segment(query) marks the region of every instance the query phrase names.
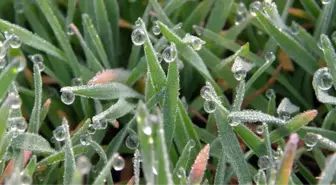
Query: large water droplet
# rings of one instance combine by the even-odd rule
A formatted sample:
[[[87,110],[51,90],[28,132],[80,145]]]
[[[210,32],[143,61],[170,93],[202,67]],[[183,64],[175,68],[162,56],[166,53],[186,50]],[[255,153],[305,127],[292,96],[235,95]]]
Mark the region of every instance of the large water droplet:
[[[267,52],[264,57],[267,62],[273,62],[275,60],[275,56],[273,52]]]
[[[162,56],[165,62],[169,63],[174,61],[177,57],[177,51],[176,47],[174,43],[171,43],[171,45],[165,48],[162,53]]]
[[[7,64],[7,60],[3,58],[2,60],[0,57],[0,69],[3,69]]]
[[[325,68],[325,69],[321,71],[321,72],[317,78],[317,83],[318,87],[322,90],[328,90],[332,87],[333,83],[333,79],[331,73],[330,75],[329,69]]]
[[[291,114],[287,111],[280,111],[279,113],[278,111],[279,118],[286,121],[290,119],[291,118]]]
[[[231,69],[234,74],[234,77],[239,81],[243,80],[243,78],[244,80],[247,74],[247,70],[245,69],[244,68],[244,62],[245,62],[242,58],[238,57],[237,56],[233,64]]]
[[[70,24],[67,28],[67,34],[70,36],[74,35],[74,32],[72,28],[71,29],[71,25]]]
[[[75,96],[73,92],[69,91],[64,91],[63,93],[62,91],[61,98],[62,102],[67,105],[69,105],[73,103],[75,99]]]
[[[247,9],[244,3],[242,2],[241,1],[238,5],[236,10],[237,14],[241,14],[239,15],[244,14],[247,12]]]
[[[138,148],[139,144],[139,140],[137,135],[134,133],[132,134],[130,134],[126,139],[125,143],[128,148],[132,150],[136,150],[134,149]]]
[[[259,156],[258,163],[258,167],[261,169],[267,169],[269,168],[271,163],[270,164],[270,160],[268,156],[261,156],[260,158]]]
[[[22,117],[12,117],[14,118],[10,118],[9,121],[11,125],[12,129],[14,129],[18,132],[21,133],[25,132],[25,131],[27,128],[27,124],[24,118]]]
[[[120,171],[125,167],[125,163],[124,158],[119,155],[120,154],[115,154],[114,157],[112,165],[113,167],[116,171]]]
[[[44,64],[42,62],[39,62],[35,63],[40,73],[41,72],[44,70]]]
[[[96,131],[96,129],[93,124],[91,124],[88,126],[88,130],[87,130],[90,135],[91,133],[91,135],[95,133]]]
[[[14,10],[18,13],[20,14],[24,12],[24,2],[23,2],[20,0],[16,0],[14,3]]]
[[[254,16],[256,16],[256,12],[259,10],[261,10],[262,6],[262,5],[259,1],[255,1],[251,3],[249,7],[250,13]]]
[[[22,57],[15,57],[11,62],[19,63],[18,64],[19,66],[17,67],[17,71],[20,72],[24,70],[27,64],[26,61],[26,59]]]
[[[19,48],[21,46],[22,42],[21,40],[17,35],[13,34],[9,37],[9,45],[13,48]]]
[[[203,86],[200,91],[200,93],[201,97],[205,99],[206,100],[210,100],[211,98],[211,88],[207,86]]]
[[[66,136],[66,130],[65,125],[60,125],[62,126],[58,126],[53,132],[53,135],[56,140],[59,141],[64,141]]]
[[[181,178],[186,176],[186,173],[184,168],[183,167],[179,167],[179,169],[177,169],[177,173],[176,174],[178,178]]]
[[[326,5],[330,3],[332,1],[330,0],[321,0],[322,4]]]
[[[131,37],[132,41],[134,44],[134,45],[138,46],[143,45],[146,39],[146,37],[145,33],[142,28],[137,28],[132,32]]]
[[[317,142],[318,142],[318,138],[316,134],[311,133],[307,133],[304,138],[305,145],[309,148],[314,148],[312,147],[316,146]]]
[[[104,119],[97,120],[99,119],[93,119],[93,123],[92,124],[95,129],[100,130],[106,129],[108,125],[107,120],[103,118]]]
[[[157,59],[158,59],[158,63],[161,63],[163,59],[161,53],[156,53]]]
[[[26,173],[25,172],[21,172],[20,175],[21,185],[31,185],[33,180],[32,181],[32,177]]]
[[[90,172],[92,165],[89,159],[85,156],[82,156],[78,157],[76,164],[77,168],[82,175],[84,175]]]
[[[256,128],[256,130],[257,134],[261,135],[262,133],[263,135],[264,129],[263,125],[258,125]]]
[[[274,98],[276,95],[274,90],[272,89],[268,89],[265,94],[268,99]]]
[[[9,93],[8,98],[9,104],[10,104],[12,109],[19,109],[21,106],[21,100],[20,98],[16,93],[12,92],[13,93]]]
[[[241,71],[236,71],[234,74],[234,76],[236,80],[240,81],[244,79],[245,79],[245,78],[247,74],[245,70],[239,70]]]
[[[85,133],[81,135],[80,138],[80,142],[82,145],[86,145],[85,146],[90,144],[90,140],[92,140],[91,135],[89,133]]]
[[[136,27],[137,26],[141,26],[141,20],[138,18],[135,22]]]
[[[160,28],[159,28],[158,24],[155,24],[152,29],[153,34],[155,35],[159,35],[161,32]]]
[[[205,111],[208,113],[213,113],[216,109],[217,106],[215,101],[209,100],[207,100],[205,101],[203,106]]]

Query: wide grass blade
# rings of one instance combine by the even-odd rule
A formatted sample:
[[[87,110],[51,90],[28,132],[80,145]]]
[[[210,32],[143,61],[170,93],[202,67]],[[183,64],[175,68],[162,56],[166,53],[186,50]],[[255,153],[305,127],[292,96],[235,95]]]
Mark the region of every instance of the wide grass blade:
[[[0,101],[4,100],[6,94],[12,83],[15,79],[18,73],[17,69],[20,64],[20,60],[22,62],[26,62],[26,59],[20,56],[16,57],[15,57],[7,67],[2,71],[1,70],[0,77],[1,84],[0,87]]]
[[[56,151],[52,148],[51,147],[48,141],[42,137],[36,134],[30,133],[23,133],[25,134],[21,134],[14,138],[13,139],[11,143],[11,147],[17,149],[28,150],[36,152],[43,153],[51,154],[55,152]]]
[[[229,15],[231,9],[234,2],[234,0],[216,0],[212,9],[208,20],[206,26],[206,28],[213,31],[214,32],[219,33],[222,29],[224,26]]]

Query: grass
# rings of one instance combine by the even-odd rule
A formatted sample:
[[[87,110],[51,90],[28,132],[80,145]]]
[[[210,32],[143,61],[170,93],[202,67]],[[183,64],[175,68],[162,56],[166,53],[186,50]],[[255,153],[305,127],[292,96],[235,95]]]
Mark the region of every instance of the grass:
[[[336,0],[290,0],[257,2],[250,0],[243,1],[225,0],[121,0],[79,0],[1,0],[0,5],[0,125],[0,183],[11,184],[92,184],[96,185],[129,184],[258,184],[335,184],[336,139],[335,110],[336,53],[335,10]]]

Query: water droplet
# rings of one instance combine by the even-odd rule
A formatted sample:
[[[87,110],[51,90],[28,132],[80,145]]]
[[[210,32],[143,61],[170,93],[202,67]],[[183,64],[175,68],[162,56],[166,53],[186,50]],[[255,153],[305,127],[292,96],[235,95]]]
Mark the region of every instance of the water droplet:
[[[67,34],[70,36],[74,35],[74,32],[72,28],[71,29],[71,25],[70,24],[67,28]]]
[[[253,178],[253,179],[257,185],[262,184],[264,184],[266,181],[266,175],[264,171],[260,169],[258,171]]]
[[[174,61],[177,57],[177,51],[176,47],[174,43],[171,43],[171,45],[165,48],[162,53],[162,56],[165,62],[169,63]]]
[[[203,106],[205,111],[208,113],[213,113],[216,109],[217,106],[215,101],[209,100],[207,100],[205,101]]]
[[[9,45],[13,48],[19,48],[21,46],[22,42],[21,40],[17,35],[13,34],[9,37]]]
[[[114,157],[112,165],[113,167],[116,171],[120,171],[125,167],[125,163],[124,158],[119,155],[120,154],[115,154]]]
[[[21,100],[19,96],[20,95],[18,95],[15,93],[9,93],[8,98],[9,104],[10,104],[12,109],[17,109],[21,108]]]
[[[205,99],[206,100],[210,100],[211,98],[210,94],[211,96],[211,88],[207,86],[203,86],[200,91],[200,93],[201,97]]]
[[[20,133],[26,132],[25,131],[27,128],[27,124],[24,118],[22,117],[12,117],[14,118],[10,118],[9,121],[11,125],[11,130],[14,130]]]
[[[196,146],[196,142],[193,140],[189,140],[189,147],[190,145],[189,150],[190,150]]]
[[[273,156],[275,160],[279,160],[282,156],[283,153],[281,149],[279,147],[277,150],[273,152]]]
[[[247,75],[247,71],[244,68],[243,64],[244,60],[242,58],[238,57],[237,56],[233,64],[231,69],[234,74],[234,76],[236,79],[236,80],[240,81],[244,79],[245,79],[246,75]]]
[[[236,12],[237,10],[237,14],[241,14],[239,15],[244,14],[247,12],[247,9],[244,3],[242,2],[240,2],[237,7]]]
[[[291,114],[287,111],[280,111],[279,113],[278,111],[279,118],[286,121],[290,119],[291,118]]]
[[[72,81],[72,85],[75,86],[79,86],[83,84],[83,82],[82,78],[78,77],[79,78],[73,78]]]
[[[63,93],[62,91],[61,98],[62,102],[67,105],[69,105],[73,103],[75,99],[75,96],[73,92],[69,91],[64,91]]]
[[[36,64],[39,71],[40,72],[42,72],[44,69],[44,64],[41,62],[36,62],[38,63],[34,63]]]
[[[200,39],[200,38],[193,36],[194,38],[191,43],[192,48],[197,51],[202,49],[202,47],[205,43],[206,42]]]
[[[96,130],[93,124],[91,124],[88,126],[88,130],[87,130],[90,135],[91,133],[91,135],[95,133],[96,131]]]
[[[239,14],[235,16],[235,25],[238,25],[245,20],[246,16],[245,18],[245,15],[241,15]]]
[[[53,134],[54,138],[58,141],[64,141],[66,136],[66,130],[65,125],[61,124],[63,125],[57,127],[53,132]]]
[[[321,72],[317,78],[317,83],[318,87],[322,90],[328,90],[332,87],[333,83],[333,79],[331,74],[330,73],[328,68],[325,68],[325,69],[321,71]]]
[[[270,160],[268,156],[261,156],[260,158],[259,156],[258,163],[258,167],[261,169],[267,169],[269,168],[271,163],[270,164]]]
[[[143,45],[146,39],[146,36],[144,31],[142,30],[144,29],[138,28],[137,28],[132,32],[131,37],[132,41],[134,44],[134,45],[138,46]]]
[[[233,127],[235,127],[239,125],[240,124],[242,123],[236,120],[232,120],[234,121],[229,122],[229,125]]]
[[[312,147],[316,146],[317,142],[318,142],[318,138],[316,134],[311,133],[307,133],[304,138],[305,145],[309,148],[314,148]]]
[[[126,139],[125,143],[128,148],[132,150],[136,150],[134,149],[138,148],[139,144],[139,140],[137,135],[135,134],[130,134]]]
[[[255,1],[251,3],[249,7],[250,13],[254,16],[256,16],[256,12],[259,10],[261,10],[262,6],[262,5],[259,1]]]
[[[269,52],[265,53],[264,59],[268,62],[273,62],[275,60],[275,56],[273,52]]]
[[[32,177],[27,174],[28,173],[22,172],[20,174],[21,185],[31,185],[32,183]]]
[[[91,135],[89,133],[85,133],[81,135],[80,138],[80,142],[82,145],[86,145],[85,146],[90,144],[90,140],[92,140]]]
[[[90,172],[92,165],[89,159],[85,156],[82,156],[78,157],[76,164],[77,168],[82,175],[88,174]]]
[[[2,60],[0,57],[0,69],[3,69],[7,64],[7,60],[3,58]]]
[[[142,131],[147,135],[151,135],[152,133],[151,123],[147,123],[143,125]]]
[[[42,62],[44,61],[44,59],[42,55],[40,54],[35,54],[30,56],[29,55],[29,59],[35,63]]]
[[[14,3],[14,10],[18,13],[20,14],[24,12],[24,3],[20,0],[16,0]]]
[[[330,3],[331,0],[321,0],[322,4],[326,5]]]
[[[186,173],[184,168],[183,167],[179,167],[179,169],[178,169],[176,174],[178,178],[181,178],[186,176]]]
[[[16,57],[10,62],[14,62],[18,64],[19,66],[17,67],[17,71],[20,72],[24,70],[27,64],[26,61],[26,59],[22,57]]]
[[[276,95],[274,90],[272,89],[268,89],[265,94],[268,99],[274,98]]]
[[[157,59],[158,59],[158,63],[161,63],[163,59],[161,54],[160,53],[156,53]]]
[[[136,27],[137,26],[141,26],[141,21],[139,17],[135,22]]]
[[[261,135],[262,133],[263,135],[264,129],[263,125],[258,125],[256,128],[256,130],[257,134]]]
[[[290,29],[291,34],[296,35],[299,33],[300,27],[299,25],[294,22],[292,22]]]
[[[182,60],[178,59],[177,62],[177,66],[178,70],[182,70],[184,67],[184,62],[183,64]]]
[[[244,79],[245,79],[246,75],[247,75],[246,72],[247,71],[242,70],[240,71],[238,71],[234,73],[234,78],[235,76],[236,80],[240,81]]]
[[[93,119],[93,123],[92,124],[95,129],[99,130],[106,129],[108,125],[107,121],[106,119],[102,119],[98,120],[99,119]]]
[[[152,29],[153,34],[155,35],[159,35],[161,32],[160,28],[159,28],[158,24],[155,24]]]

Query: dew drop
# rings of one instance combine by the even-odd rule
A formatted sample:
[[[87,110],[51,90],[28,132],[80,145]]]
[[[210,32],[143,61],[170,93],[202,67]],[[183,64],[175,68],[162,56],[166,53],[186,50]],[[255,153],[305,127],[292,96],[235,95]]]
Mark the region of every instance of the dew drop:
[[[239,81],[243,80],[244,78],[245,80],[246,75],[247,75],[245,70],[241,70],[234,73],[234,75],[235,79]]]
[[[136,27],[137,26],[141,26],[141,20],[138,18],[135,22]]]
[[[277,150],[273,152],[273,156],[275,160],[279,160],[282,156],[282,152],[283,153],[281,149],[279,147]]]
[[[61,96],[61,100],[64,104],[69,105],[73,103],[75,99],[75,96],[73,92],[69,91],[65,91],[63,92],[62,92]]]
[[[115,154],[114,157],[112,164],[113,168],[117,171],[121,171],[125,166],[125,162],[123,156],[122,158],[119,154]]]
[[[98,119],[93,119],[93,124],[92,122],[93,127],[97,130],[101,130],[106,129],[108,124],[106,119],[102,118],[104,119],[96,120]]]
[[[138,148],[139,144],[139,140],[137,135],[135,134],[130,134],[126,139],[125,143],[128,148],[132,150],[134,150]]]
[[[70,25],[67,27],[67,34],[70,36],[74,35],[74,32]]]
[[[264,133],[264,129],[263,125],[258,125],[256,128],[257,135],[258,134],[260,135]]]
[[[207,86],[203,86],[200,91],[200,93],[201,97],[205,99],[206,100],[210,100],[211,98],[210,94],[211,96],[211,88]]]
[[[13,34],[9,37],[9,45],[13,48],[19,48],[21,46],[22,42],[21,40],[17,35]]]
[[[190,150],[196,146],[196,142],[193,140],[189,140],[189,150]]]
[[[247,71],[244,69],[243,62],[245,62],[242,58],[238,57],[236,57],[231,69],[234,74],[234,76],[236,79],[236,80],[240,81],[244,79],[245,79],[246,75],[247,75]]]
[[[246,16],[245,18],[245,15],[241,15],[239,14],[235,16],[235,25],[238,25],[245,20]]]
[[[85,133],[81,135],[80,138],[80,143],[85,146],[90,144],[90,140],[92,140],[91,135],[89,133]]]
[[[176,174],[178,178],[182,178],[186,176],[186,173],[184,168],[183,167],[179,167],[178,171],[177,169],[177,174]]]
[[[157,175],[158,174],[157,170],[155,166],[152,166],[152,171],[154,175]]]
[[[17,67],[17,71],[20,72],[24,70],[27,64],[26,61],[26,59],[22,57],[16,57],[11,61],[13,62],[17,62],[19,66]]]
[[[146,36],[144,31],[142,30],[144,29],[138,28],[137,28],[132,32],[131,36],[132,42],[135,44],[133,45],[139,46],[143,45],[146,39]]]
[[[318,138],[316,134],[311,133],[307,133],[304,138],[305,145],[309,148],[314,148],[312,147],[316,146],[317,142],[318,142]]]
[[[62,126],[58,126],[53,132],[53,135],[56,140],[59,141],[64,141],[66,136],[66,130],[65,125],[60,125]]]
[[[75,86],[79,86],[83,84],[83,82],[82,78],[78,77],[79,78],[73,78],[72,81],[72,85]]]
[[[268,99],[271,99],[275,97],[276,95],[274,90],[272,89],[268,89],[265,94]]]
[[[237,14],[241,15],[246,13],[247,11],[247,9],[244,3],[242,2],[240,2],[237,7],[236,12],[237,10]]]
[[[205,41],[204,41],[197,37],[194,37],[194,38],[191,43],[192,48],[197,51],[201,50],[203,45],[205,44]]]
[[[275,56],[273,52],[267,52],[264,57],[264,59],[268,62],[273,62],[275,60]]]
[[[40,54],[35,54],[30,56],[29,55],[29,59],[35,63],[42,62],[44,61],[44,59],[42,55]]]
[[[24,3],[20,0],[16,0],[14,3],[14,9],[17,13],[22,14],[24,11]]]
[[[279,113],[278,111],[279,118],[286,121],[290,119],[291,118],[291,114],[287,111],[280,111]]]
[[[326,5],[330,3],[331,0],[321,0],[322,2],[322,4]]]
[[[171,45],[165,48],[162,53],[163,60],[168,63],[173,62],[177,57],[177,51],[176,47],[174,43],[171,43]]]
[[[88,174],[90,172],[92,165],[89,159],[85,156],[82,156],[78,157],[78,158],[76,162],[76,166],[79,171],[82,175]]]
[[[12,109],[19,109],[21,106],[21,100],[19,96],[15,93],[9,93],[8,98],[9,104],[10,104]]]
[[[32,177],[27,174],[28,173],[22,172],[20,174],[21,185],[31,185],[32,183]]]
[[[4,59],[0,59],[0,69],[3,69],[7,64],[7,60],[3,58]]]
[[[232,120],[234,121],[229,122],[229,125],[233,127],[235,127],[239,125],[240,124],[242,123],[236,120]]]
[[[151,135],[152,134],[152,130],[151,125],[150,123],[147,123],[143,125],[142,130],[146,135]]]
[[[12,127],[14,127],[11,129],[15,129],[17,132],[21,133],[25,132],[25,131],[27,128],[27,124],[24,118],[22,117],[12,117],[14,118],[10,118],[9,121],[10,122]]]
[[[261,156],[260,158],[259,156],[258,163],[258,167],[261,169],[267,169],[269,168],[271,163],[270,164],[270,160],[268,156]]]
[[[262,5],[259,1],[255,1],[251,3],[249,7],[250,13],[254,16],[256,16],[256,12],[259,10],[261,10]]]
[[[161,63],[163,59],[161,54],[160,53],[156,53],[157,59],[159,64],[160,63]]]
[[[161,32],[160,28],[159,28],[158,24],[155,24],[152,29],[153,34],[155,35],[159,35]]]
[[[93,134],[95,134],[96,130],[93,124],[91,124],[88,126],[88,130],[87,128],[88,133],[92,135]]]
[[[296,35],[299,33],[300,27],[299,25],[294,22],[292,22],[290,29],[291,34]]]
[[[321,72],[317,78],[317,83],[318,87],[322,90],[328,90],[332,87],[333,83],[333,79],[331,74],[330,73],[328,68],[325,68],[325,69],[321,71]]]
[[[40,72],[42,72],[44,69],[44,64],[41,62],[36,62],[38,63],[34,63],[36,64],[39,71]]]
[[[205,111],[208,113],[213,113],[216,109],[217,106],[215,101],[209,100],[207,100],[205,101],[203,106]]]

